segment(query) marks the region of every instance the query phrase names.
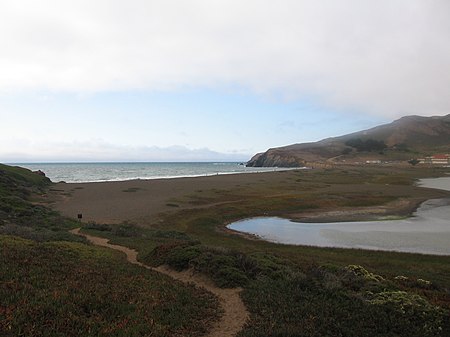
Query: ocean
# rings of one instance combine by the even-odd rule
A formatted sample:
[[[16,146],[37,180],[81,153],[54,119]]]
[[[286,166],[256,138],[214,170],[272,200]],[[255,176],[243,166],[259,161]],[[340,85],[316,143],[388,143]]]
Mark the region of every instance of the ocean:
[[[119,181],[138,179],[151,179],[205,176],[227,174],[263,172],[282,170],[287,170],[280,168],[258,168],[246,167],[235,162],[211,162],[161,163],[157,162],[149,163],[135,162],[133,163],[20,163],[8,164],[24,167],[34,171],[41,170],[54,182],[58,182],[63,181],[69,183]]]

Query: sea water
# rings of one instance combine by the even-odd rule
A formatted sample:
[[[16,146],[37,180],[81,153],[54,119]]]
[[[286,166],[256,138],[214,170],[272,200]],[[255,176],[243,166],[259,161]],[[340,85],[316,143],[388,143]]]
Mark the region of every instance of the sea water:
[[[9,165],[15,165],[27,168],[34,171],[41,170],[54,182],[64,181],[68,183],[94,182],[113,181],[120,181],[138,179],[150,179],[167,178],[190,177],[243,173],[266,172],[284,170],[281,168],[260,168],[246,167],[240,163],[232,162],[206,162],[170,163],[160,163],[155,163],[15,163]]]

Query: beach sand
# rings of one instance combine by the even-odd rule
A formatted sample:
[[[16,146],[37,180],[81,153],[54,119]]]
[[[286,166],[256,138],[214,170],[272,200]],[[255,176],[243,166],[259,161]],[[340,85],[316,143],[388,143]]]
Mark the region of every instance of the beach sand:
[[[395,198],[392,202],[378,206],[358,207],[320,208],[313,210],[305,210],[299,213],[293,212],[278,215],[304,222],[319,222],[374,220],[388,216],[409,216],[424,201],[431,198],[448,197],[448,192],[404,185],[368,184],[335,184],[323,183],[311,188],[296,182],[299,176],[298,171],[279,171],[273,172],[223,175],[199,177],[147,180],[135,180],[116,182],[82,183],[62,183],[54,184],[46,198],[51,207],[67,217],[76,218],[79,213],[83,214],[82,221],[112,224],[127,221],[140,225],[155,224],[161,213],[174,212],[189,208],[204,208],[220,203],[228,203],[226,197],[227,193],[234,190],[237,196],[243,200],[253,195],[276,198],[291,193],[312,193],[320,201],[327,197],[334,198],[341,195],[385,195]],[[199,198],[204,198],[200,203],[193,202]]]
[[[203,191],[215,189],[220,190],[265,183],[278,183],[285,179],[292,171],[280,172],[237,174],[211,176],[203,177],[144,180],[135,180],[116,182],[82,183],[57,183],[52,187],[48,196],[48,201],[52,208],[71,218],[77,218],[77,214],[81,213],[83,222],[94,221],[98,223],[119,223],[125,221],[144,225],[153,223],[161,212],[179,211],[184,208],[196,207],[176,202],[176,198],[181,198],[194,193],[201,195]],[[174,207],[175,203],[179,207]]]

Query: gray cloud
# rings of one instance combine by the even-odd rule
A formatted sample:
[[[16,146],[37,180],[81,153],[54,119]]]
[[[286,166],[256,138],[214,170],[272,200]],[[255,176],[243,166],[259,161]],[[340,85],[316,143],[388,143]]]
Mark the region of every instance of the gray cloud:
[[[337,108],[350,109],[394,117],[413,113],[425,115],[449,113],[450,109],[450,43],[450,1],[446,0],[336,0],[224,1],[179,1],[109,0],[95,1],[3,0],[0,5],[0,91],[23,90],[45,90],[87,92],[124,89],[171,90],[186,87],[244,87],[262,95],[281,94],[288,99],[308,97]]]

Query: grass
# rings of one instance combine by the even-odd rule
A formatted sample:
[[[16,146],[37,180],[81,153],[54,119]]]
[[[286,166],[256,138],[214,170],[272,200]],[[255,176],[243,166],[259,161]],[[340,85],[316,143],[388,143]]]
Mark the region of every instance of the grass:
[[[43,206],[35,203],[35,198],[51,187],[49,180],[24,169],[0,165],[0,336],[198,336],[205,332],[210,324],[220,313],[216,299],[209,293],[180,283],[159,274],[129,264],[120,253],[87,245],[83,238],[67,232],[80,224],[65,218]],[[140,235],[133,225],[124,224],[113,229],[105,225],[91,224],[92,229],[130,240]],[[186,234],[154,230],[152,234],[154,238],[176,237],[182,239]]]
[[[78,243],[62,242],[39,243],[7,236],[0,236],[0,335],[5,336],[144,336],[172,336],[176,335],[197,336],[206,330],[210,322],[216,317],[217,307],[216,300],[207,292],[180,284],[168,278],[132,265],[126,262],[123,256],[113,251]]]
[[[225,231],[223,225],[242,218],[265,215],[289,216],[289,214],[332,209],[380,206],[399,199],[414,200],[416,204],[421,200],[449,196],[447,192],[417,188],[413,184],[417,178],[441,175],[445,172],[439,169],[432,171],[409,169],[396,170],[372,167],[305,171],[288,174],[278,182],[263,181],[259,184],[225,190],[203,190],[201,196],[192,194],[178,200],[181,209],[175,213],[169,213],[152,227],[138,230],[143,232],[157,230],[184,233],[188,236],[185,241],[167,239],[158,242],[148,234],[142,241],[127,242],[122,238],[111,236],[114,242],[131,245],[140,252],[139,258],[149,263],[169,265],[177,269],[191,268],[208,275],[221,287],[244,286],[243,298],[251,313],[251,321],[239,336],[446,336],[450,331],[448,319],[450,310],[450,257],[377,251],[282,245],[256,240],[249,240]],[[346,272],[348,265],[361,265],[369,273],[351,278]],[[367,275],[382,275],[382,281],[375,283]],[[423,287],[420,278],[431,283],[431,287]],[[188,205],[203,205],[200,209],[188,209]],[[396,278],[406,276],[407,282]]]
[[[204,246],[199,243],[189,242],[181,244],[168,244],[160,246],[144,259],[157,264],[166,264],[178,270],[192,268],[207,275],[221,287],[244,287],[243,298],[251,313],[251,321],[239,336],[418,336],[445,336],[450,329],[449,305],[450,301],[448,288],[420,278],[410,278],[403,276],[392,277],[380,276],[358,265],[339,266],[334,264],[301,266],[270,253],[253,253],[249,254],[222,248]]]
[[[386,281],[376,282],[348,273],[345,268],[333,270],[322,268],[315,268],[304,274],[297,274],[279,279],[261,278],[250,284],[243,294],[245,302],[253,312],[251,324],[238,336],[359,336],[445,336],[449,329],[448,313],[414,293],[395,290],[396,285]]]
[[[0,234],[5,234],[14,235],[38,241],[66,240],[69,241],[82,241],[82,239],[68,233],[67,230],[76,226],[76,222],[62,217],[57,213],[40,204],[33,202],[36,197],[46,192],[46,190],[52,185],[49,179],[25,169],[18,167],[13,167],[0,164]]]

